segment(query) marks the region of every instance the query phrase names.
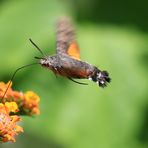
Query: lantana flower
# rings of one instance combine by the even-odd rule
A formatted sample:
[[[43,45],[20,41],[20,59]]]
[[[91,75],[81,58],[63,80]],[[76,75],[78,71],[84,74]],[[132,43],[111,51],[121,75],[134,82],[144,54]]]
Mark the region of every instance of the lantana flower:
[[[8,82],[6,85],[4,82],[0,82],[0,102],[3,102],[4,99],[4,102],[8,102],[15,101],[18,106],[19,110],[20,111],[16,113],[22,115],[38,115],[40,113],[39,108],[39,103],[40,99],[39,96],[32,91],[28,91],[25,93],[12,90],[12,82]],[[7,88],[9,83],[11,83],[10,86],[7,91],[4,97],[5,98],[2,98]]]
[[[1,103],[0,104],[0,141],[4,142],[11,141],[15,142],[15,138],[14,137],[21,132],[23,132],[23,128],[17,125],[16,122],[20,121],[20,117],[16,115],[10,115],[11,111],[12,112],[14,113],[18,111],[18,107],[16,103],[14,102],[6,102],[5,104]]]
[[[32,91],[27,91],[26,93],[15,91],[12,88],[12,82],[8,82],[6,85],[4,82],[0,82],[0,141],[5,142],[6,142],[10,141],[15,142],[15,136],[20,133],[23,132],[23,128],[17,125],[17,121],[18,122],[21,120],[20,115],[37,115],[40,113],[39,106],[39,96]],[[9,89],[8,87],[9,85]],[[7,93],[6,91],[7,89]]]
[[[29,91],[24,94],[24,98],[23,109],[27,111],[25,112],[28,112],[30,115],[39,114],[40,112],[38,104],[39,102],[39,96],[34,93],[35,92]]]

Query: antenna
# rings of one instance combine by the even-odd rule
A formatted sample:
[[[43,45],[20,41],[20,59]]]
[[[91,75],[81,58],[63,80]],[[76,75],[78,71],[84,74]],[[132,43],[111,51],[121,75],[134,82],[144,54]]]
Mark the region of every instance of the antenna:
[[[29,40],[33,45],[34,46],[35,46],[38,51],[44,56],[45,56],[41,49],[33,42],[31,38]]]
[[[11,83],[13,80],[17,72],[20,71],[20,70],[33,65],[40,64],[38,63],[31,63],[33,64],[29,64],[21,67],[15,70],[11,78],[5,91],[3,96],[2,97],[2,102],[5,102],[4,98],[11,84]]]

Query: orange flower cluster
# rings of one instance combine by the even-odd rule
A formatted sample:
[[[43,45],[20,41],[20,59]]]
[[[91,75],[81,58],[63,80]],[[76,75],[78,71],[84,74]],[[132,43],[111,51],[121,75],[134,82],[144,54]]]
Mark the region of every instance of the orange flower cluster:
[[[23,132],[23,131],[22,127],[21,127],[17,125],[16,126],[16,122],[20,121],[20,117],[16,115],[8,115],[12,112],[14,113],[18,111],[18,107],[16,103],[14,102],[6,102],[5,104],[1,103],[0,104],[0,141],[7,142],[7,141],[11,141],[15,142],[14,136],[15,137],[18,133]]]
[[[20,115],[37,115],[40,113],[39,106],[39,97],[34,92],[30,91],[24,93],[16,91],[15,91],[11,88],[12,84],[12,82],[9,82],[6,84],[2,82],[0,82],[0,141],[4,142],[11,141],[15,142],[15,138],[14,137],[21,132],[23,132],[23,128],[17,125],[16,123],[19,121],[20,121]],[[7,87],[8,89],[6,93],[6,94],[5,93]],[[10,87],[8,88],[9,83],[10,85]]]

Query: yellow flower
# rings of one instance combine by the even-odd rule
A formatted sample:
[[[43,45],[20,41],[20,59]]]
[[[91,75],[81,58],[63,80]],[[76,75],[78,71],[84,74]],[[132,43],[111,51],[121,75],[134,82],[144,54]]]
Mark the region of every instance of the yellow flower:
[[[39,108],[39,104],[38,104],[40,99],[38,95],[31,91],[29,91],[25,93],[24,96],[24,101],[23,108],[28,111],[29,114],[32,115],[39,114],[40,113]]]
[[[11,112],[15,113],[19,111],[18,106],[16,103],[17,102],[7,102],[6,101],[5,106],[8,111],[9,114]]]
[[[39,96],[32,91],[27,91],[25,94],[25,100],[29,102],[32,101],[39,102],[40,98],[39,100]]]

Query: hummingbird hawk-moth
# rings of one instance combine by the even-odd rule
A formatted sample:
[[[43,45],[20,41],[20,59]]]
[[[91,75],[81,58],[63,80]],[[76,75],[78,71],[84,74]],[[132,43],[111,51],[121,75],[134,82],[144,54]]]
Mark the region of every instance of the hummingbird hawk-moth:
[[[85,83],[81,83],[74,80],[72,79],[88,79],[93,81],[97,83],[101,87],[105,87],[110,81],[111,80],[107,71],[103,71],[97,68],[97,67],[90,64],[81,60],[80,57],[80,53],[75,37],[74,29],[71,22],[68,18],[64,17],[58,20],[56,28],[57,28],[56,33],[57,38],[56,45],[56,54],[51,56],[45,56],[41,58],[37,58],[40,59],[39,64],[41,64],[41,66],[46,68],[54,72],[55,75],[59,75],[67,78],[77,83],[82,84],[87,84]],[[33,42],[31,39],[30,41],[38,48]],[[39,50],[42,52],[40,49]]]
[[[26,65],[16,69],[11,78],[6,89],[2,98],[4,99],[5,96],[11,84],[11,82],[14,78],[17,72],[22,69],[33,65],[40,64],[41,66],[46,68],[54,72],[55,75],[59,75],[67,78],[79,84],[83,84],[85,85],[87,83],[82,83],[75,80],[73,79],[87,79],[91,80],[95,82],[101,87],[105,87],[111,80],[111,79],[108,72],[103,70],[103,71],[98,68],[97,67],[90,64],[81,60],[80,57],[80,53],[75,37],[74,29],[71,22],[68,18],[64,17],[60,19],[59,19],[57,23],[57,29],[56,33],[57,37],[56,46],[56,54],[51,56],[46,56],[38,46],[30,39],[30,41],[40,52],[43,56],[44,57],[34,57],[40,60],[39,61],[39,62],[31,64]]]

